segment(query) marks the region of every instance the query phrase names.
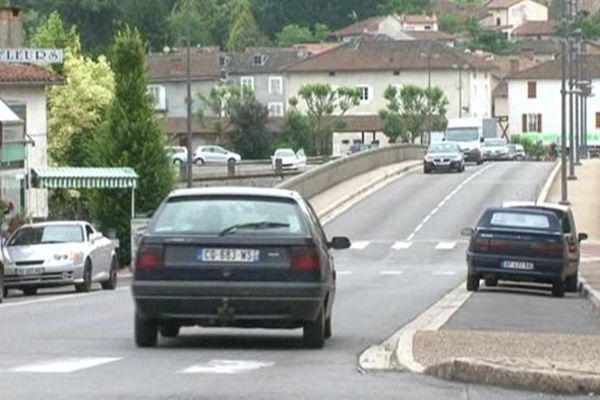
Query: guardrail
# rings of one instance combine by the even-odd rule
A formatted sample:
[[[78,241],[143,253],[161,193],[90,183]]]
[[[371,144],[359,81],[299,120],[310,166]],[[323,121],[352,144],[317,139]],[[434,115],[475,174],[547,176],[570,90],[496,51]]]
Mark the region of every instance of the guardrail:
[[[276,187],[286,189],[295,190],[305,197],[310,198],[344,181],[356,176],[381,167],[406,161],[420,159],[425,155],[426,147],[418,145],[408,145],[403,144],[388,146],[365,151],[346,157],[339,159],[308,171],[300,175],[291,178],[281,183]]]

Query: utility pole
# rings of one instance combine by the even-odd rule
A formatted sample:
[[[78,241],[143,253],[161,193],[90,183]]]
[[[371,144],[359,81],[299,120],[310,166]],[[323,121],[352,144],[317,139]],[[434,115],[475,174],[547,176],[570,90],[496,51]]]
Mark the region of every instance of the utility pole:
[[[582,118],[582,113],[583,109],[582,104],[583,94],[582,96],[581,75],[581,67],[582,63],[581,56],[581,48],[582,44],[580,30],[578,29],[575,37],[576,41],[576,53],[575,57],[576,82],[575,111],[576,116],[575,149],[575,165],[581,165],[580,158],[581,133],[583,129]],[[579,0],[575,0],[575,19],[579,18]]]
[[[569,173],[568,180],[576,180],[575,171],[575,164],[574,121],[574,101],[573,97],[574,91],[574,46],[572,34],[573,32],[573,0],[569,0],[568,17],[568,58],[569,92],[569,169]]]
[[[191,37],[190,39],[191,31],[190,22],[191,4],[191,0],[187,0],[186,5],[186,22],[185,20],[186,28],[186,74],[187,96],[186,100],[187,112],[187,169],[187,187],[190,188],[193,186],[193,163],[192,130],[192,101],[191,78]]]
[[[566,144],[567,138],[566,113],[566,95],[567,45],[566,41],[568,38],[568,32],[565,38],[561,39],[562,44],[561,65],[561,199],[560,204],[569,205],[568,197],[567,174],[567,148]],[[570,29],[565,12],[563,12],[562,24],[566,32]]]

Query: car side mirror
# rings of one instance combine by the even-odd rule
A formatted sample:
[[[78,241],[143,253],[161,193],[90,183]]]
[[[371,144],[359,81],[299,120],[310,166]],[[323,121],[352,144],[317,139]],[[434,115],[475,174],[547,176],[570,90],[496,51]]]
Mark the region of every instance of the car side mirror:
[[[484,139],[482,136],[480,139],[480,143],[484,143]]]
[[[329,247],[335,250],[342,250],[350,248],[351,244],[350,240],[346,237],[333,237],[331,241],[328,244]]]
[[[97,232],[90,234],[89,239],[90,242],[93,243],[98,240],[102,238],[104,236],[101,233]]]
[[[584,241],[588,239],[588,234],[586,233],[579,233],[578,236],[579,243],[580,242]]]
[[[464,236],[469,237],[473,236],[474,232],[473,228],[468,227],[461,229],[461,235]]]

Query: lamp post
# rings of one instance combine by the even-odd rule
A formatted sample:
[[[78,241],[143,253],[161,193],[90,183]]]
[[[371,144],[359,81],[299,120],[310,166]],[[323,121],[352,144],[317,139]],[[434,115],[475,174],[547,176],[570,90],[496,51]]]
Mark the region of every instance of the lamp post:
[[[427,59],[428,86],[427,87],[427,137],[426,142],[430,141],[432,125],[431,120],[432,115],[431,104],[431,62],[432,58],[437,58],[440,56],[437,53],[433,54],[431,50],[432,43],[430,40],[428,47],[428,53],[421,53],[420,56]],[[423,142],[423,137],[420,144],[428,144]]]
[[[191,41],[190,37],[191,33],[190,20],[191,4],[191,0],[187,0],[186,5],[186,19],[185,23],[186,27],[186,76],[187,96],[186,100],[187,112],[187,163],[187,187],[191,188],[193,184],[193,159],[192,161],[193,156],[192,151],[193,151],[192,142],[192,102],[191,79]]]
[[[463,69],[467,70],[468,69],[468,65],[464,64],[465,65],[458,65],[454,64],[451,66],[455,69],[458,69],[459,75],[458,92],[459,90],[459,114],[459,118],[462,118],[462,112],[463,108],[462,103],[462,91],[463,87],[462,76],[462,71]]]
[[[572,37],[573,11],[573,0],[571,0],[568,5],[569,7],[568,11],[569,15],[568,22],[569,20],[568,33],[568,58],[569,92],[568,90],[569,98],[569,171],[568,180],[576,180],[577,178],[575,174],[575,164],[574,121],[574,98],[573,98],[575,86],[574,75],[574,42]]]
[[[560,204],[569,205],[568,197],[567,174],[567,157],[566,152],[567,150],[566,145],[567,137],[566,114],[566,83],[567,61],[567,47],[566,38],[562,38],[561,71],[561,199]],[[565,28],[568,23],[563,15],[563,19],[562,23]]]

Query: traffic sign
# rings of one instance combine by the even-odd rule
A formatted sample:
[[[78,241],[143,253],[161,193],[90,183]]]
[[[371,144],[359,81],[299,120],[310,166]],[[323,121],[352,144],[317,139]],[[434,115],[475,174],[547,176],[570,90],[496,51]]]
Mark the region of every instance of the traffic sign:
[[[17,48],[13,49],[9,48],[0,48],[0,62],[9,63],[23,63],[56,64],[63,64],[63,49],[47,49],[25,48]]]

